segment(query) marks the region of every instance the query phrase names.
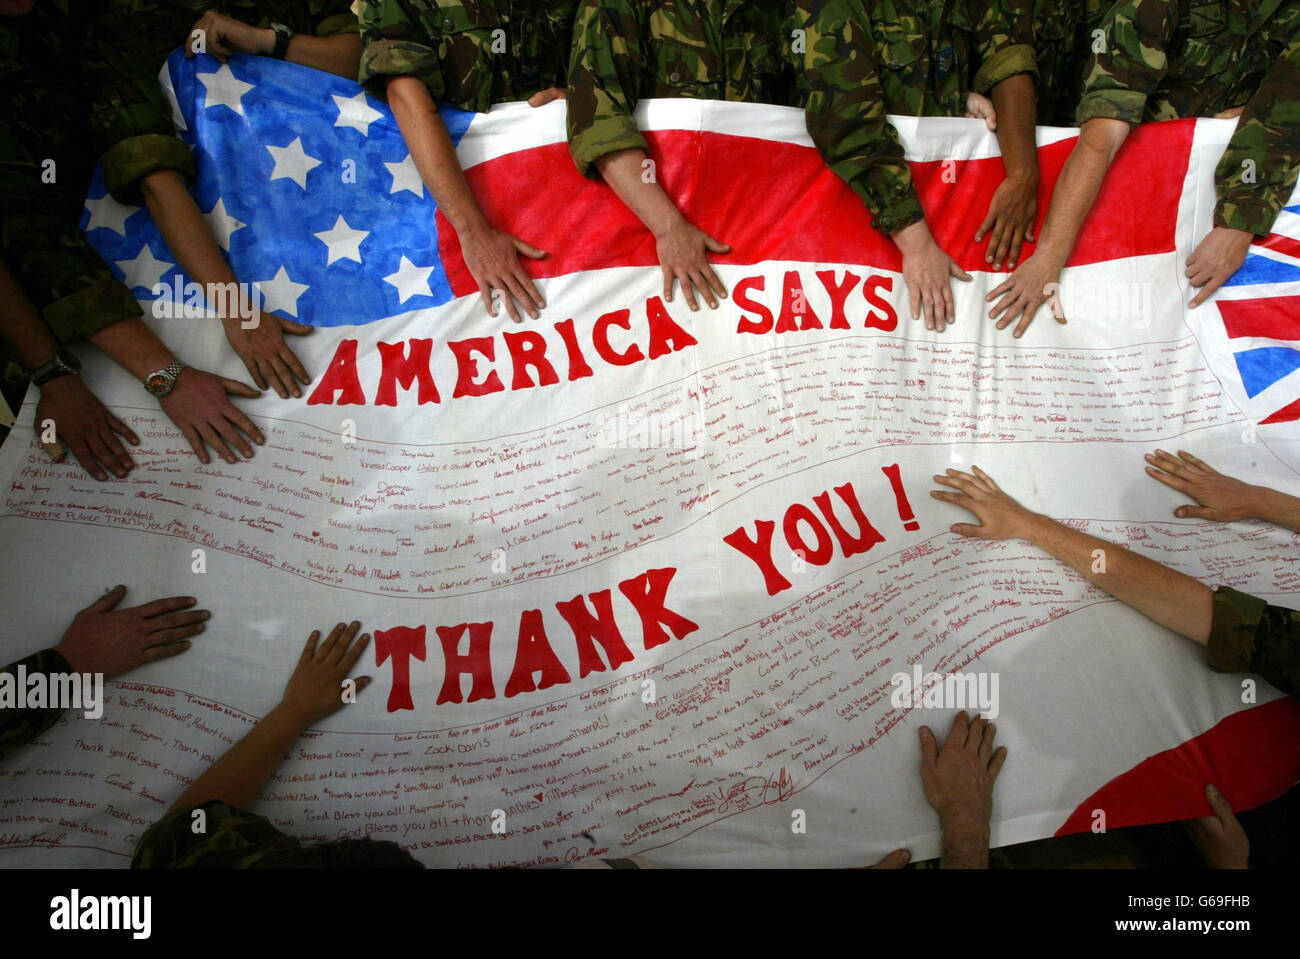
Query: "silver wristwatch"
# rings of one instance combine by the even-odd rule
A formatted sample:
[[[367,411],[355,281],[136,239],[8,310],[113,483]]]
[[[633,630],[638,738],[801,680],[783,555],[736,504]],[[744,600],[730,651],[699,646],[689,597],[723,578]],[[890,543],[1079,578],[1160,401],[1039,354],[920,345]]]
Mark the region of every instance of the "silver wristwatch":
[[[174,387],[177,377],[186,365],[178,359],[174,359],[166,367],[151,373],[145,378],[144,386],[148,392],[156,397],[162,397],[168,395]]]

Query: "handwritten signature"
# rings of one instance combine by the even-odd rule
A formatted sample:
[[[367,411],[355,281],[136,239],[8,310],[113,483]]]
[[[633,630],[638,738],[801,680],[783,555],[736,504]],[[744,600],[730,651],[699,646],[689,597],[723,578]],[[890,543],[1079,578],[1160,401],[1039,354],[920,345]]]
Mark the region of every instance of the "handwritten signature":
[[[757,805],[773,804],[788,800],[799,788],[784,766],[778,772],[768,776],[749,776],[725,789],[720,786],[716,795],[717,805],[714,811],[719,814],[726,813],[734,805],[740,812]]]

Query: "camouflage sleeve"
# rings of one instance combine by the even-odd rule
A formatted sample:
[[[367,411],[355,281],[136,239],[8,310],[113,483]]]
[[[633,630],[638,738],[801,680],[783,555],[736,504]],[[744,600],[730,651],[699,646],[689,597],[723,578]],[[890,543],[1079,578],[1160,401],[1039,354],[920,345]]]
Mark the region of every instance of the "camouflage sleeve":
[[[1170,0],[1121,0],[1110,9],[1100,26],[1106,43],[1100,52],[1094,52],[1089,61],[1082,95],[1076,111],[1076,124],[1081,125],[1088,120],[1100,117],[1118,119],[1135,126],[1141,123],[1147,100],[1168,70],[1167,48],[1173,39],[1179,20],[1179,4]]]
[[[374,95],[384,97],[387,78],[397,76],[409,76],[420,80],[429,90],[434,102],[445,99],[446,86],[442,76],[440,59],[429,38],[409,14],[407,5],[400,0],[358,0],[356,7],[362,41],[362,50],[358,80]]]
[[[71,673],[71,667],[61,655],[51,648],[37,652],[0,670],[0,759],[52,726],[63,712],[58,708],[18,708],[9,701],[10,695],[16,695],[20,666],[26,677],[36,673]],[[4,686],[10,686],[9,693],[4,692]]]
[[[146,831],[137,842],[131,863],[132,869],[247,868],[268,852],[300,847],[298,841],[279,830],[267,818],[241,809],[219,800],[212,800],[198,807],[186,807],[170,812]]]
[[[56,188],[41,183],[41,168],[29,155],[8,123],[0,117],[0,257],[13,272],[59,342],[68,342],[95,333],[121,320],[141,315],[140,305],[88,243],[84,234],[46,193]]]
[[[1236,130],[1216,170],[1217,201],[1214,218],[1215,225],[1249,232],[1259,236],[1267,235],[1292,194],[1300,171],[1300,4],[1293,4],[1268,28],[1284,47],[1245,108]]]
[[[974,91],[986,94],[1003,81],[1014,75],[1025,73],[1032,74],[1036,84],[1039,79],[1033,27],[1033,0],[972,0],[971,20],[974,24],[976,52],[979,66],[972,83]]]
[[[165,169],[177,170],[189,180],[197,174],[191,149],[175,134],[170,109],[157,79],[169,50],[160,50],[156,32],[140,15],[130,13],[129,4],[108,3],[85,32],[82,71],[92,131],[109,191],[120,203],[140,204],[139,182],[150,173]]]
[[[1260,599],[1226,587],[1215,590],[1211,632],[1207,645],[1207,663],[1216,671],[1257,673],[1282,692],[1292,696],[1300,695],[1300,612],[1269,605]]]
[[[634,114],[639,98],[641,79],[647,66],[645,43],[636,0],[581,0],[575,19],[567,97],[568,111],[568,137],[571,156],[584,176],[596,177],[596,159],[626,149],[648,149],[648,145],[638,128]]]
[[[855,0],[797,0],[794,27],[805,31],[802,77],[799,81],[808,132],[831,170],[844,180],[869,208],[876,230],[889,235],[924,218],[897,133],[887,119],[870,29]]]

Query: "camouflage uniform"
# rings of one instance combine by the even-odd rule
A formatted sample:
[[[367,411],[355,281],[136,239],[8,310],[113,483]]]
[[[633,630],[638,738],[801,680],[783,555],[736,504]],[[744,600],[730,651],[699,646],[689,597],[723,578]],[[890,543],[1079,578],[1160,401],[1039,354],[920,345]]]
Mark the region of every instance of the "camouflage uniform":
[[[21,746],[49,728],[57,721],[62,712],[60,708],[35,709],[31,708],[0,708],[0,761],[12,750]],[[1,672],[13,675],[16,683],[18,666],[25,667],[27,678],[36,673],[52,674],[72,672],[72,668],[62,656],[51,648],[33,654],[4,668]]]
[[[746,102],[785,103],[789,100],[792,70],[780,43],[781,5],[733,0],[581,0],[576,17],[568,96],[568,130],[571,155],[584,175],[595,176],[594,160],[625,149],[648,149],[633,117],[638,101],[647,98],[694,98]]]
[[[1211,633],[1207,645],[1207,662],[1215,670],[1227,672],[1255,672],[1281,691],[1292,696],[1300,695],[1300,612],[1270,605],[1260,599],[1226,587],[1215,590]]]
[[[796,30],[804,30],[804,54],[795,54],[794,102],[805,109],[808,132],[831,170],[843,179],[865,203],[872,214],[875,228],[884,233],[893,233],[924,218],[897,133],[887,119],[870,28],[858,0],[795,0],[783,36],[790,39]]]
[[[1107,48],[1092,56],[1076,118],[1078,123],[1101,116],[1132,123],[1212,115],[1236,107],[1247,107],[1217,171],[1218,200],[1214,224],[1264,235],[1270,231],[1273,221],[1292,191],[1300,165],[1300,7],[1291,0],[1122,0],[1111,8],[1102,24]],[[1242,176],[1245,160],[1252,160],[1254,183]]]
[[[1013,43],[1021,48],[1006,52],[1002,56],[1026,67],[1022,72],[1030,72],[1035,78],[1039,125],[1072,126],[1089,62],[1094,30],[1099,27],[1111,4],[1111,0],[1003,0],[1006,28]],[[986,95],[992,86],[987,76],[977,75],[973,89]]]
[[[91,138],[79,80],[81,56],[80,34],[85,13],[51,0],[38,3],[30,14],[20,17],[0,17],[0,255],[28,294],[58,341],[68,342],[96,332],[118,321],[140,315],[140,306],[90,246],[77,226],[96,156],[85,147]],[[6,380],[22,382],[22,370],[5,356]]]
[[[1034,54],[1017,42],[1010,30],[1012,20],[1003,0],[856,0],[866,5],[875,41],[886,108],[888,113],[911,116],[960,116],[966,112],[966,95],[974,89],[984,93],[1014,74],[1033,71]]]
[[[424,83],[435,101],[482,113],[498,102],[526,100],[543,89],[567,86],[567,72],[576,0],[362,0],[356,5],[363,42],[359,81],[381,98],[389,76],[412,76]]]

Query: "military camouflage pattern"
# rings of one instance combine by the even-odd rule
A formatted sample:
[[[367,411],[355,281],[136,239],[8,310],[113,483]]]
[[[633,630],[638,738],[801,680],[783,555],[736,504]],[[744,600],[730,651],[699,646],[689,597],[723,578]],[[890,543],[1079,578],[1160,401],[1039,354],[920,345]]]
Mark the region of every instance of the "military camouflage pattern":
[[[1292,696],[1300,695],[1300,612],[1270,605],[1263,600],[1222,586],[1214,594],[1212,629],[1207,646],[1207,662],[1214,670],[1228,672],[1255,672],[1281,691]]]
[[[1033,54],[1019,45],[1011,31],[1012,20],[1002,0],[860,0],[867,9],[874,38],[886,108],[889,113],[911,116],[959,116],[965,113],[966,96],[973,88],[986,91],[1013,74],[1033,71]]]
[[[60,717],[62,710],[57,708],[37,709],[0,708],[0,761],[13,750],[23,745],[53,725]],[[71,673],[72,668],[62,656],[51,648],[33,654],[0,670],[16,677],[19,665],[25,667],[27,677],[37,673]]]
[[[25,17],[0,17],[0,253],[59,341],[67,342],[96,332],[116,322],[141,314],[136,301],[89,245],[77,226],[96,156],[86,145],[92,139],[80,89],[78,28],[66,4],[53,0],[39,4]],[[17,383],[24,379],[21,368],[0,353],[7,380]]]
[[[122,202],[139,203],[138,183],[143,177],[160,169],[175,169],[192,178],[194,170],[189,148],[175,136],[169,107],[156,79],[168,55],[186,40],[190,30],[206,10],[212,9],[263,28],[274,22],[284,23],[297,33],[324,35],[357,31],[349,0],[172,0],[111,0],[86,4],[91,12],[84,15],[82,76],[96,149],[102,154],[101,160],[110,192]],[[77,7],[86,0],[68,0]]]
[[[1075,111],[1082,93],[1084,77],[1089,66],[1094,30],[1099,28],[1111,4],[1111,0],[1003,0],[1010,41],[1025,48],[1003,56],[1014,57],[1019,64],[1027,54],[1033,63],[1031,71],[1035,78],[1039,125],[1074,126]],[[982,67],[973,87],[978,91],[987,94],[992,85]]]
[[[414,76],[426,85],[435,101],[446,103],[482,113],[498,102],[525,100],[543,89],[566,86],[576,0],[362,0],[356,5],[363,41],[359,80],[373,93],[382,98],[389,76]]]
[[[792,43],[790,53],[795,66],[794,103],[805,108],[808,131],[830,169],[843,179],[866,204],[878,231],[892,233],[924,218],[897,133],[887,119],[870,28],[858,0],[794,0],[784,33],[788,43],[798,29],[803,31],[803,54],[796,53]]]
[[[1216,224],[1266,235],[1294,185],[1300,158],[1300,114],[1295,105],[1300,96],[1300,57],[1294,45],[1299,14],[1293,0],[1121,0],[1111,8],[1099,28],[1105,33],[1106,51],[1092,55],[1076,117],[1078,124],[1095,117],[1109,117],[1131,123],[1213,115],[1250,104],[1219,167]],[[1253,160],[1255,183],[1243,181],[1243,160]]]
[[[640,99],[677,97],[784,104],[791,95],[792,68],[780,42],[779,31],[784,12],[780,3],[756,3],[739,0],[580,0],[576,17],[568,96],[568,124],[571,155],[584,175],[595,176],[594,160],[621,150],[647,147],[632,115]]]

